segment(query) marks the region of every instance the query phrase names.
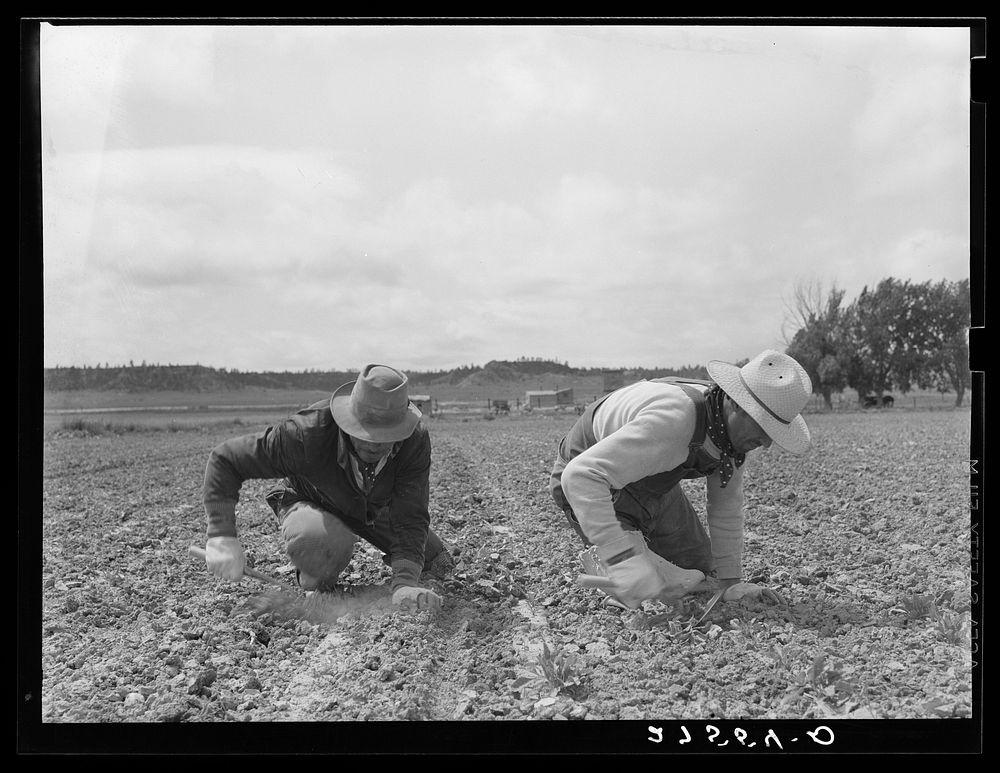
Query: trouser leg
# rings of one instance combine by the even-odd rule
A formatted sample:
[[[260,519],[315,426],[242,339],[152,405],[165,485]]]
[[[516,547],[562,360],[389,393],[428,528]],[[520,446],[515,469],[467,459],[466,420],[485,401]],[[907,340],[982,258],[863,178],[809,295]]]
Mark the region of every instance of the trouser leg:
[[[696,569],[706,574],[711,571],[712,563],[711,541],[696,512],[679,485],[660,495],[635,495],[628,489],[622,490],[617,497],[615,514],[622,528],[627,531],[638,531],[643,535],[649,549],[677,566],[686,569]],[[584,546],[588,547],[592,544],[581,529],[578,519],[558,485],[552,485],[550,489],[556,502],[561,508],[569,524],[580,538]]]
[[[358,537],[341,517],[306,501],[300,501],[281,511],[281,533],[289,559],[297,569],[300,586],[307,590],[332,587],[351,560]]]
[[[664,494],[654,498],[645,499],[643,505],[650,518],[641,525],[641,530],[646,538],[650,550],[678,566],[687,569],[696,569],[708,574],[712,568],[712,557],[711,542],[696,512],[680,486],[676,485]]]
[[[449,574],[454,562],[446,546],[439,536],[432,530],[428,529],[424,551],[424,562],[423,571],[431,571],[443,577]],[[392,532],[387,515],[376,519],[374,523],[369,525],[355,524],[354,527],[358,535],[377,548],[382,552],[382,560],[384,564],[391,565]]]
[[[378,530],[368,527],[359,529],[359,535],[383,552],[382,561],[388,565],[391,563],[391,538]],[[432,530],[428,530],[424,552],[424,569],[443,551],[448,552],[442,540]]]

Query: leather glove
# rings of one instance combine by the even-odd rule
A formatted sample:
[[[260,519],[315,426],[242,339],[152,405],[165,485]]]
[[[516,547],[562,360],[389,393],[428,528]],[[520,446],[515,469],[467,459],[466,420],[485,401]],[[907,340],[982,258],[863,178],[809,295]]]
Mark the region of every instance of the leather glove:
[[[598,556],[614,586],[609,593],[632,610],[638,608],[643,600],[656,597],[665,589],[666,584],[646,554],[645,547],[637,544],[635,540],[626,535],[596,548]]]
[[[723,601],[730,601],[739,600],[745,598],[757,599],[764,598],[775,603],[784,603],[782,597],[774,591],[759,585],[753,583],[737,582],[728,587],[722,598]]]
[[[651,550],[647,550],[646,554],[660,575],[664,583],[664,587],[659,596],[660,600],[669,602],[696,591],[704,584],[706,577],[702,571],[695,569],[684,569],[669,561]]]
[[[392,605],[408,611],[421,610],[439,610],[443,603],[442,597],[433,591],[425,588],[413,586],[402,586],[392,593]]]
[[[245,561],[244,551],[240,542],[236,537],[226,536],[218,536],[207,539],[205,553],[206,563],[211,573],[220,578],[235,581],[239,580],[244,575]]]

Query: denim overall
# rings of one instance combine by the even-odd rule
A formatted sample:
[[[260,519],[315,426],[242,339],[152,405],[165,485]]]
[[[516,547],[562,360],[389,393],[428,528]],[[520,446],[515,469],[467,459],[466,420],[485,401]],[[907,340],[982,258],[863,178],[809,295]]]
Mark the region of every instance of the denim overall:
[[[652,551],[682,568],[702,570],[707,576],[712,570],[711,542],[697,514],[678,483],[683,479],[706,477],[716,472],[720,463],[703,448],[706,433],[707,413],[704,394],[692,384],[711,386],[714,382],[672,377],[651,379],[655,383],[671,383],[681,387],[696,406],[696,426],[689,444],[689,454],[684,463],[676,468],[641,479],[611,492],[615,513],[623,529],[641,533]],[[586,547],[591,544],[581,530],[578,520],[565,496],[561,486],[562,471],[570,460],[597,442],[593,429],[593,416],[611,393],[590,404],[561,442],[549,485],[552,496]]]

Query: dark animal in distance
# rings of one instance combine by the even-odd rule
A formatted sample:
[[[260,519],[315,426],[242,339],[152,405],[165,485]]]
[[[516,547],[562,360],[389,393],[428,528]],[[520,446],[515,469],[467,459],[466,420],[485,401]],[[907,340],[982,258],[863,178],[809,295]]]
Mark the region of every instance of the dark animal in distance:
[[[894,406],[894,397],[891,395],[885,395],[880,399],[876,396],[871,395],[862,397],[862,404],[864,408],[871,408],[880,406],[890,408]]]

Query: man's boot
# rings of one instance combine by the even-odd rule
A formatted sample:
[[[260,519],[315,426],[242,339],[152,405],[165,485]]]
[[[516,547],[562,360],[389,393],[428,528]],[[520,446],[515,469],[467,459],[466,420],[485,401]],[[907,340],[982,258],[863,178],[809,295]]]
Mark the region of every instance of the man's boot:
[[[450,578],[455,566],[455,562],[448,547],[440,537],[433,531],[429,529],[425,544],[425,560],[421,576],[443,581]]]
[[[455,564],[454,560],[447,548],[443,548],[432,558],[425,561],[421,577],[428,576],[439,581],[443,581],[451,577]]]

